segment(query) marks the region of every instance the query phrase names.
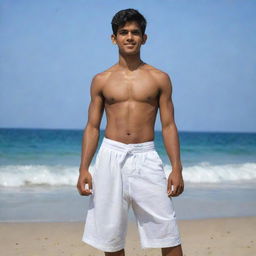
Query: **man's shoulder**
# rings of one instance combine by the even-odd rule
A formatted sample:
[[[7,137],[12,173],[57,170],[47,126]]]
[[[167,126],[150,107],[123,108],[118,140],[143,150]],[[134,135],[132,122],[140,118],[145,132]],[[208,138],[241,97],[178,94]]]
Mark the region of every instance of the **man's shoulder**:
[[[110,67],[103,71],[98,73],[95,76],[94,74],[93,80],[99,82],[104,82],[108,79],[112,72],[114,72],[116,69],[116,65],[114,65]]]
[[[101,81],[102,80],[106,79],[108,75],[108,72],[104,71],[101,72],[94,75],[93,80]]]
[[[150,75],[154,77],[154,79],[158,80],[159,81],[165,81],[170,79],[170,77],[168,73],[162,70],[160,70],[160,69],[148,64],[146,64],[144,68],[146,70],[150,73]]]

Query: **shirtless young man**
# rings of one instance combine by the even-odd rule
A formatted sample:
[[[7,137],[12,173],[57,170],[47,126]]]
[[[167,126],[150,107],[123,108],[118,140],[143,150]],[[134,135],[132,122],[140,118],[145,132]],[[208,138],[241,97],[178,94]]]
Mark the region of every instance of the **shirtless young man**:
[[[83,135],[80,173],[77,184],[78,191],[81,195],[90,196],[89,207],[86,220],[83,241],[105,252],[105,255],[125,256],[124,249],[129,205],[131,204],[137,221],[142,248],[162,248],[162,255],[169,256],[182,256],[182,250],[176,218],[171,197],[179,196],[184,190],[178,133],[174,119],[174,109],[171,97],[172,93],[172,87],[169,75],[143,62],[140,57],[140,48],[146,42],[147,36],[145,32],[146,20],[137,10],[127,9],[118,12],[113,18],[112,23],[113,34],[111,38],[113,43],[117,45],[119,50],[119,62],[105,71],[96,75],[92,80],[91,89],[91,100],[88,113],[88,121]],[[162,161],[154,148],[154,126],[158,108],[160,109],[160,114],[164,144],[172,166],[172,170],[167,180],[165,175]],[[107,119],[107,124],[103,141],[97,156],[93,176],[89,173],[89,166],[97,148],[101,121],[105,108]],[[87,183],[89,188],[84,188]]]

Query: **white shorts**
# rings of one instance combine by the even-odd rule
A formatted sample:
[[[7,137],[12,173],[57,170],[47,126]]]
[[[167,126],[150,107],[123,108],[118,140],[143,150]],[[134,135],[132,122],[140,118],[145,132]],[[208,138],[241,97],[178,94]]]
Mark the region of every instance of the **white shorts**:
[[[107,252],[113,252],[118,251],[124,248],[127,231],[128,215],[128,211],[131,204],[135,216],[142,248],[157,248],[172,247],[181,244],[180,236],[172,200],[167,194],[167,179],[164,170],[162,161],[155,149],[154,145],[154,141],[132,144],[127,144],[112,140],[104,137],[100,148],[97,155],[92,177],[93,193],[89,199],[89,205],[87,213],[85,227],[82,241],[100,250]]]

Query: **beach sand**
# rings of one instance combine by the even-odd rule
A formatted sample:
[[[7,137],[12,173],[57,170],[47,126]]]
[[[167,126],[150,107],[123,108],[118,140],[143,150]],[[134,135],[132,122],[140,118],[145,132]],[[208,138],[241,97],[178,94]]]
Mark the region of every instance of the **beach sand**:
[[[0,223],[0,241],[1,255],[8,256],[39,256],[43,255],[52,256],[57,255],[80,256],[93,256],[104,255],[104,253],[88,245],[81,241],[84,226],[84,222],[73,222],[37,223]],[[183,252],[184,256],[218,255],[227,256],[247,256],[256,255],[256,217],[242,217],[238,218],[223,218],[195,220],[178,220],[182,242]],[[161,255],[161,249],[141,249],[137,229],[134,222],[129,222],[128,231],[125,248],[127,256],[132,255],[154,256]]]

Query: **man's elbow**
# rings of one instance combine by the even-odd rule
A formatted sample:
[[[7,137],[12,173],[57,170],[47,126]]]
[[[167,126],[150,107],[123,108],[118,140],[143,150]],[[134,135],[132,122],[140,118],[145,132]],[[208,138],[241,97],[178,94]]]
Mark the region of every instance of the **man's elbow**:
[[[93,133],[101,131],[100,130],[100,126],[96,124],[89,122],[88,122],[86,126],[85,131],[88,131],[89,133]]]
[[[167,122],[169,123],[165,122],[167,123],[162,123],[162,131],[170,130],[175,129],[176,129],[176,125],[175,122]]]

